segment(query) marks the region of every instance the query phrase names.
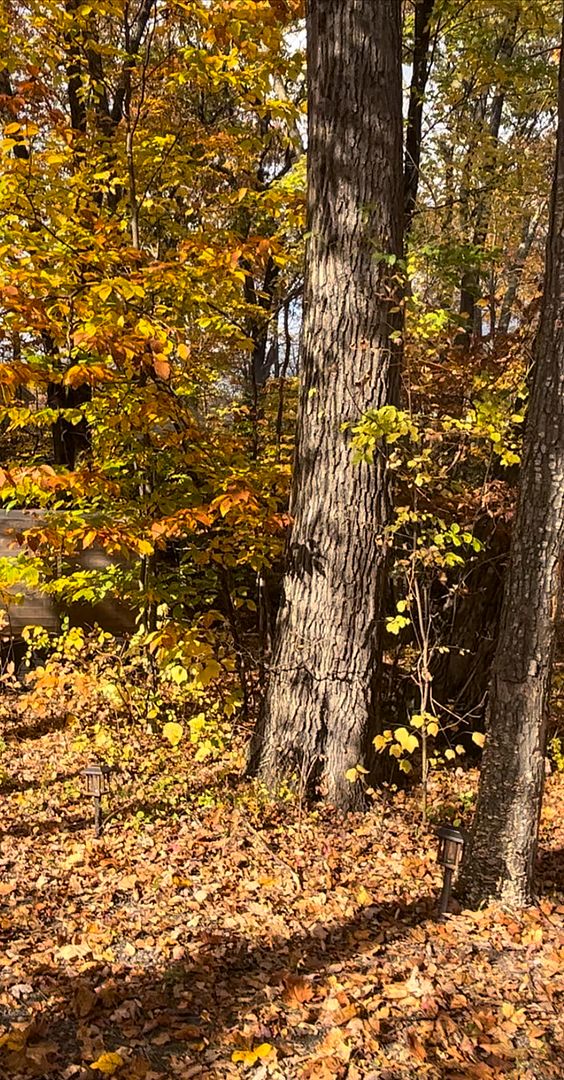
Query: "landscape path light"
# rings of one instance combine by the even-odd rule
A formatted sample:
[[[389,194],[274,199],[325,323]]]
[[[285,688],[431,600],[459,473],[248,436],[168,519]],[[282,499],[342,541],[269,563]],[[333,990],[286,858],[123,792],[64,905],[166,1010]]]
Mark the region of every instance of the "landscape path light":
[[[109,789],[109,778],[110,770],[108,766],[98,763],[94,763],[86,768],[83,773],[86,787],[86,794],[91,796],[93,800],[95,833],[96,837],[100,837],[102,830],[102,796],[108,793]]]
[[[443,883],[438,905],[438,912],[441,917],[447,912],[452,889],[454,875],[461,861],[466,835],[463,831],[453,826],[447,825],[438,828],[436,834],[439,840],[438,861],[443,868]]]

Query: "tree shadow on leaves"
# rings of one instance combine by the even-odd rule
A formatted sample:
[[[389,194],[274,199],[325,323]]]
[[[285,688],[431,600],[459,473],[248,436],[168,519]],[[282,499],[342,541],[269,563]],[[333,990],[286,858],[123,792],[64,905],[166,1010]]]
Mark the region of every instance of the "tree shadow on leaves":
[[[51,787],[56,784],[61,784],[78,778],[81,774],[81,770],[75,770],[68,773],[59,773],[48,780],[36,779],[30,779],[22,777],[5,776],[0,783],[0,795],[9,795],[15,793],[19,793]]]
[[[564,847],[555,849],[546,849],[541,851],[538,859],[536,876],[539,895],[550,895],[551,893],[564,894]]]
[[[34,718],[29,722],[17,723],[13,725],[7,724],[4,732],[6,739],[18,741],[33,740],[41,738],[48,734],[63,730],[68,724],[68,718],[64,715],[49,715],[38,718]]]
[[[134,1056],[161,1070],[172,1054],[202,1062],[201,1054],[212,1050],[225,1059],[237,1045],[233,1038],[222,1052],[218,1035],[244,1025],[248,1018],[256,1025],[258,1041],[274,1041],[283,1054],[301,1053],[310,1039],[322,1036],[308,1020],[309,999],[305,1012],[292,1012],[291,987],[297,977],[311,985],[311,999],[316,997],[316,980],[354,956],[371,981],[379,981],[373,954],[405,937],[412,929],[432,917],[435,898],[427,896],[408,904],[400,901],[366,909],[343,923],[317,923],[309,930],[287,936],[273,935],[260,943],[236,933],[205,931],[198,941],[191,941],[189,932],[180,935],[176,948],[186,956],[159,970],[158,956],[146,956],[141,947],[129,958],[126,941],[123,959],[109,967],[107,962],[86,967],[81,977],[52,966],[37,966],[29,979],[45,1001],[36,1040],[49,1031],[49,1041],[57,1045],[56,1069],[61,1073],[79,1062],[84,1051],[86,1025],[92,1024],[97,1042],[91,1046],[95,1054],[99,1045],[109,1052],[129,1043]],[[274,1018],[272,1027],[257,1018],[262,1010]],[[17,1067],[16,1059],[5,1063]]]
[[[63,813],[60,817],[53,816],[42,819],[36,817],[18,822],[4,829],[0,828],[0,838],[10,836],[19,838],[66,833],[71,834],[81,832],[91,824],[91,820],[82,815],[78,817],[71,817]]]
[[[150,820],[161,818],[169,821],[176,814],[184,818],[188,806],[196,816],[209,804],[225,803],[231,792],[236,792],[241,784],[241,776],[234,771],[213,779],[179,778],[175,787],[169,789],[161,795],[139,791],[142,786],[138,780],[134,781],[129,777],[129,783],[122,783],[119,794],[119,803],[110,794],[109,807],[105,820],[109,823],[123,827],[124,823],[139,815]]]

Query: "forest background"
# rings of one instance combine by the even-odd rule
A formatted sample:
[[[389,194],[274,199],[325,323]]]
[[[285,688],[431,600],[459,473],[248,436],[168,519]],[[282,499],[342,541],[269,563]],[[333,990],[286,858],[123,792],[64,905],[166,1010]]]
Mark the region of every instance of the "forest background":
[[[399,255],[373,250],[398,296],[393,342],[403,354],[397,404],[327,403],[357,469],[376,469],[384,451],[392,480],[378,725],[373,760],[351,760],[336,780],[341,807],[371,806],[363,821],[308,808],[310,797],[329,793],[311,772],[270,783],[241,781],[250,737],[259,731],[283,590],[300,379],[307,147],[304,11],[300,0],[216,0],[2,3],[0,234],[0,534],[0,600],[10,602],[2,629],[2,794],[6,801],[2,933],[7,943],[0,1056],[11,1075],[211,1076],[251,1069],[258,1075],[311,1077],[389,1075],[549,1077],[563,1074],[557,1016],[561,991],[561,867],[561,644],[558,639],[547,744],[550,767],[543,836],[553,849],[539,865],[547,895],[537,911],[508,918],[494,909],[458,919],[458,934],[427,921],[436,890],[428,823],[470,823],[509,551],[533,354],[541,307],[557,119],[561,5],[544,0],[427,0],[403,6],[403,242]],[[102,840],[88,840],[80,806],[80,770],[95,756],[113,768],[113,805]],[[31,603],[40,625],[21,631]],[[524,989],[532,955],[537,983]]]
[[[8,510],[40,507],[48,516],[30,520],[19,556],[2,559],[2,588],[42,588],[76,624],[107,620],[106,630],[136,629],[116,646],[111,637],[71,630],[34,680],[38,708],[51,707],[42,693],[83,694],[103,728],[125,714],[160,731],[171,722],[190,732],[201,756],[220,751],[226,730],[249,731],[261,698],[280,593],[298,384],[304,230],[305,96],[301,4],[281,2],[118,6],[70,4],[4,9],[2,228],[2,505]],[[540,302],[556,118],[559,12],[557,4],[426,4],[406,8],[404,35],[406,256],[397,265],[398,280],[407,280],[401,406],[359,413],[350,433],[351,452],[364,461],[385,441],[395,482],[393,555],[388,592],[380,753],[405,774],[459,758],[479,746],[513,510],[530,359]],[[92,547],[113,557],[87,569],[76,560]],[[557,729],[549,737],[554,761],[562,759]],[[38,629],[32,634],[35,653],[49,642]]]

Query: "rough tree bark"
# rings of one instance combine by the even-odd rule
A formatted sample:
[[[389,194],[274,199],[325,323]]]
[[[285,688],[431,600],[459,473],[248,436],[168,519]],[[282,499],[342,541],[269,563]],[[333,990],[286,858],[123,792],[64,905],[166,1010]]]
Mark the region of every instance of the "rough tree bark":
[[[538,830],[543,788],[546,727],[564,537],[564,329],[562,318],[564,303],[564,62],[561,58],[557,158],[553,186],[542,313],[535,347],[531,394],[525,437],[519,499],[513,534],[497,649],[492,674],[488,726],[477,807],[469,848],[461,872],[460,893],[472,905],[494,898],[518,907],[532,899]]]
[[[292,774],[306,794],[320,794],[345,809],[360,803],[360,785],[348,782],[344,773],[365,758],[373,730],[386,556],[381,534],[389,516],[385,460],[382,453],[374,465],[354,464],[344,423],[358,420],[366,410],[396,400],[399,356],[394,333],[399,324],[395,261],[402,251],[401,0],[310,0],[308,15],[309,145],[308,183],[309,239],[306,274],[302,364],[303,375],[291,509],[293,526],[271,670],[262,714],[251,749],[250,767],[270,784]]]

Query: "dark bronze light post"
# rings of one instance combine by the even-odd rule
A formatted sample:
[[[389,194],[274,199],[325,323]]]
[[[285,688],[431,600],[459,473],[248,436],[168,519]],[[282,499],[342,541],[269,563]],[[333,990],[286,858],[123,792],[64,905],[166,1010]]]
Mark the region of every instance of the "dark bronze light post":
[[[96,837],[100,837],[102,830],[102,796],[108,793],[109,789],[109,776],[110,770],[108,766],[96,763],[89,766],[85,769],[83,774],[86,786],[86,794],[91,796],[93,801],[95,833]]]
[[[464,832],[452,826],[442,826],[437,829],[437,835],[439,840],[438,861],[443,868],[443,883],[438,905],[438,912],[441,917],[447,912],[451,893],[454,875],[461,861],[466,836]]]

